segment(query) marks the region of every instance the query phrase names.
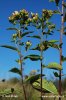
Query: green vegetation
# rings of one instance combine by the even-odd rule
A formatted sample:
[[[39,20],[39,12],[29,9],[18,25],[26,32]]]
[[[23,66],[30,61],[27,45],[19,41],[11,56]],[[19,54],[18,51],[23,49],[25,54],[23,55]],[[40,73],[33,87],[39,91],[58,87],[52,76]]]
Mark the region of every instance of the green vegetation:
[[[7,30],[15,31],[15,34],[12,34],[12,38],[11,43],[13,43],[14,46],[10,45],[2,45],[1,47],[7,48],[12,50],[17,53],[19,58],[15,60],[19,67],[20,68],[14,67],[8,71],[18,74],[20,77],[21,78],[20,81],[15,78],[16,79],[11,79],[10,81],[6,81],[2,80],[3,83],[2,84],[0,83],[2,90],[1,88],[0,94],[3,95],[13,95],[14,97],[15,93],[17,95],[19,99],[24,100],[43,100],[43,97],[44,96],[48,95],[49,96],[54,95],[52,96],[56,96],[60,95],[59,100],[61,100],[62,97],[61,97],[64,91],[62,93],[62,85],[64,89],[66,86],[65,87],[66,78],[63,82],[63,86],[62,83],[62,79],[61,79],[63,75],[62,74],[63,66],[62,68],[62,64],[65,60],[66,62],[66,56],[65,58],[62,54],[62,44],[63,46],[62,36],[63,34],[66,35],[64,31],[65,27],[64,26],[65,18],[63,10],[65,6],[64,1],[62,0],[62,11],[59,10],[59,4],[60,0],[50,0],[51,2],[55,1],[56,5],[58,9],[58,12],[56,9],[55,11],[51,10],[43,9],[40,16],[38,13],[28,13],[28,11],[24,9],[23,9],[18,12],[19,11],[14,11],[10,17],[9,16],[9,21],[11,25],[12,23],[12,27],[8,28]],[[34,62],[35,61],[39,61],[40,63],[39,69],[40,71],[40,75],[37,71],[37,74],[34,69],[34,73],[31,73],[29,76],[25,77],[24,76],[23,71],[24,61],[28,59]],[[55,62],[52,62],[46,65],[45,66],[44,59],[45,58],[44,54],[49,48],[53,48],[59,51],[60,57],[60,64]],[[54,40],[49,40],[48,37],[50,36],[52,37],[55,30],[56,30],[56,26],[55,24],[51,22],[52,18],[55,14],[59,14],[61,16],[62,22],[61,28],[60,31],[60,41],[53,39]],[[53,82],[54,81],[48,81],[47,78],[44,77],[46,76],[43,72],[43,70],[46,68],[55,70],[54,71],[53,73],[56,78],[59,78],[58,85],[58,90],[57,87]],[[24,38],[30,39],[31,38],[36,39],[38,41],[36,45],[37,46],[31,47],[33,43],[29,40],[26,41],[28,42],[24,42]],[[23,49],[27,52],[29,51],[27,50],[38,51],[39,53],[40,54],[31,53],[31,52],[27,55],[24,54],[22,49]],[[39,35],[37,32],[37,35],[33,35],[33,31],[30,31],[30,28],[33,27],[41,33]],[[56,100],[56,98],[52,98],[55,100]],[[47,99],[49,98],[45,98],[44,100],[46,99],[49,100]],[[25,68],[24,70],[26,70]],[[55,71],[56,69],[56,73]],[[65,88],[64,90],[66,90]],[[50,100],[50,97],[49,99]]]

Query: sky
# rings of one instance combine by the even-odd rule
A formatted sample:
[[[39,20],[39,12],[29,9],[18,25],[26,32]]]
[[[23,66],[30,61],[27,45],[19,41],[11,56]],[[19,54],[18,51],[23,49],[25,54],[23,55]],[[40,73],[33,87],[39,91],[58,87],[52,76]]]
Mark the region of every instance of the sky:
[[[57,9],[55,5],[55,3],[50,3],[49,0],[0,0],[0,45],[6,44],[11,45],[13,44],[10,42],[11,36],[13,33],[12,31],[8,31],[7,28],[11,26],[11,25],[8,20],[8,18],[14,11],[18,11],[22,9],[26,9],[27,11],[41,14],[42,9],[50,9],[55,10]],[[20,67],[16,64],[15,59],[19,58],[18,57],[17,53],[11,50],[10,50],[0,47],[0,80],[4,78],[7,79],[14,77],[18,77],[18,75],[14,74],[9,72],[10,69],[14,67]],[[55,49],[50,48],[50,49],[47,50],[44,54],[45,60],[44,58],[44,63],[47,64],[51,62],[58,62],[59,64],[59,51]],[[35,62],[33,62],[29,60],[28,59],[25,63],[24,70],[25,68],[24,73],[25,74],[29,74],[31,70],[41,69],[40,68],[40,63],[39,61]],[[57,30],[61,25],[61,19],[59,15],[55,15],[52,19],[52,22],[56,24]],[[53,74],[52,72],[54,71],[52,70],[53,71],[46,69],[45,68],[43,72],[47,74],[47,77],[51,77]],[[66,46],[65,44],[66,38],[64,35],[63,37],[63,43],[64,41],[63,48],[63,55],[66,56]],[[54,35],[51,37],[48,38],[50,39],[57,39],[55,40],[59,39],[59,32],[55,31]],[[63,65],[63,72],[65,75],[66,71],[65,71],[66,69],[66,62],[64,62]],[[30,51],[26,52],[24,51],[22,51],[26,54],[25,55],[29,53],[27,52],[31,52],[30,53],[32,52],[33,53],[35,52]],[[33,31],[37,32],[39,32],[35,30],[37,29],[32,29]],[[32,39],[33,44],[37,42],[35,39],[34,43]],[[37,51],[34,53],[39,53]],[[60,4],[61,4],[61,0],[60,0]],[[61,5],[60,8],[61,10]]]

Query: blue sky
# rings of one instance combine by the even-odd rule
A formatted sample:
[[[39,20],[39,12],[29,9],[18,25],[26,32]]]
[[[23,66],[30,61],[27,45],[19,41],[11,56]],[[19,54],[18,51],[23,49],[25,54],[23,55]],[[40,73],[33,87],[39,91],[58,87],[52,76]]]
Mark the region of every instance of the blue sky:
[[[0,0],[0,45],[5,44],[13,45],[10,43],[10,39],[13,32],[11,31],[7,31],[6,29],[12,25],[8,22],[8,18],[11,14],[13,12],[17,10],[20,11],[18,10],[24,9],[28,10],[30,13],[30,11],[32,12],[36,12],[40,14],[41,14],[42,9],[50,9],[55,10],[56,8],[55,4],[53,3],[49,3],[49,0]],[[15,61],[16,58],[17,60],[18,56],[16,52],[15,54],[15,52],[4,48],[0,48],[0,79],[5,78],[7,79],[13,77],[18,76],[18,75],[10,73],[11,72],[7,72],[13,67],[18,67],[18,66]],[[45,59],[44,62],[45,63],[47,64],[51,62],[58,62],[59,64],[59,52],[55,49],[53,49],[51,48],[47,50],[44,54]],[[25,65],[25,69],[24,74],[28,74],[31,70],[36,69],[40,69],[40,62],[36,61],[38,62],[33,62],[29,60],[27,60]],[[59,28],[61,24],[60,20],[61,22],[61,20],[59,15],[54,15],[56,16],[52,18],[52,23],[53,21],[56,25],[58,29]],[[52,38],[49,37],[49,39],[59,39],[59,33],[56,31],[55,30],[54,36],[50,37]],[[44,72],[45,74],[46,72],[47,76],[52,75],[52,72],[49,70],[45,69]],[[66,57],[66,47],[65,43],[64,43],[63,48],[63,53]],[[63,73],[65,73],[66,67],[65,69],[66,62],[64,62],[63,65]],[[63,42],[64,42],[66,41],[66,37],[63,37]],[[26,54],[27,54],[27,52],[23,52]],[[39,32],[37,31],[35,30],[35,32]],[[32,30],[34,30],[33,28]]]

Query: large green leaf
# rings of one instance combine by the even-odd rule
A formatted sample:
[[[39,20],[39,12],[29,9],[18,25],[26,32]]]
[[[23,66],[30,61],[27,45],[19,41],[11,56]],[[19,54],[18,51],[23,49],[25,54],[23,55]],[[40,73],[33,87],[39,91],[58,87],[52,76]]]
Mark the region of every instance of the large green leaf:
[[[1,47],[7,48],[13,50],[17,51],[19,50],[15,47],[7,45],[2,45]]]
[[[23,37],[31,33],[33,33],[33,31],[28,31],[30,32],[25,32],[20,36]]]
[[[35,36],[26,36],[29,37],[34,38],[41,39],[41,37],[37,35],[33,35]]]
[[[41,56],[32,54],[33,55],[28,55],[24,57],[24,59],[28,59],[28,58],[33,61],[41,60],[43,58]]]
[[[47,92],[55,94],[58,94],[58,92],[55,86],[51,81],[46,81],[48,80],[44,79],[42,81],[42,92],[45,92],[43,93]],[[41,87],[40,80],[37,80],[37,81],[33,83],[33,87],[39,91],[41,92]]]
[[[36,75],[30,76],[24,81],[31,84],[37,81],[41,76],[41,75],[42,74],[38,74]],[[46,76],[44,75],[42,75],[42,76]]]
[[[8,71],[19,74],[21,76],[22,75],[21,71],[17,68],[12,68],[12,69]]]
[[[53,63],[49,63],[46,68],[58,70],[62,70],[62,66],[59,64],[55,62],[51,62]]]

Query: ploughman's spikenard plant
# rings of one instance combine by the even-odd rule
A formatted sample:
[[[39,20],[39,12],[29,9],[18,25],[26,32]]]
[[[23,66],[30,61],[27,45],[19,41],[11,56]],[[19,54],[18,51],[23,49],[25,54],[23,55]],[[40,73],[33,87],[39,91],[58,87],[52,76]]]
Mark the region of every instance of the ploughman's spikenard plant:
[[[24,51],[22,51],[22,47],[23,49],[25,46],[25,50],[28,50],[30,47],[32,43],[29,41],[28,40],[25,44],[23,38],[28,34],[33,32],[28,30],[30,29],[28,29],[30,25],[31,21],[31,19],[29,15],[28,10],[27,12],[24,8],[23,10],[18,11],[20,12],[16,11],[13,13],[12,14],[9,18],[9,21],[12,25],[13,26],[7,29],[10,30],[15,31],[15,34],[12,35],[12,40],[11,41],[14,45],[14,47],[9,45],[3,45],[1,46],[12,50],[13,50],[18,53],[19,59],[18,59],[15,61],[19,64],[20,68],[18,68],[16,67],[11,69],[10,72],[16,73],[20,75],[22,80],[22,84],[24,95],[24,100],[27,100],[26,90],[25,89],[24,83],[23,79],[24,81],[23,71],[24,57],[23,53],[24,55]]]
[[[60,35],[59,43],[60,47],[59,51],[60,57],[59,56],[60,62],[61,67],[63,65],[63,61],[64,63],[66,61],[66,57],[64,56],[63,55],[63,51],[62,53],[63,49],[62,46],[63,48],[63,35],[66,35],[66,29],[65,25],[66,19],[66,15],[65,11],[66,7],[66,2],[63,0],[49,0],[56,3],[56,6],[58,10],[59,14],[61,17],[61,28],[59,29]],[[55,73],[55,76],[59,78],[59,87],[58,85],[59,91],[59,96],[60,94],[59,100],[61,100],[62,92],[62,76],[64,76],[62,73],[62,71],[60,69],[59,73]],[[61,1],[61,4],[60,3]],[[60,7],[61,6],[61,9]]]
[[[36,13],[37,14],[31,13],[32,17],[32,22],[34,27],[38,30],[39,30],[39,31],[38,35],[32,35],[34,36],[29,35],[28,37],[34,38],[38,39],[38,43],[34,48],[30,49],[34,51],[36,50],[40,52],[39,54],[41,55],[39,55],[33,54],[29,55],[24,58],[25,59],[29,58],[30,60],[35,61],[40,60],[41,65],[40,67],[40,71],[41,71],[40,75],[36,75],[28,78],[27,81],[30,81],[31,85],[32,83],[33,88],[34,88],[40,91],[41,93],[41,100],[42,100],[42,93],[49,92],[56,94],[58,94],[57,90],[53,83],[51,82],[46,81],[48,80],[41,78],[44,76],[43,72],[43,68],[47,68],[59,70],[62,70],[62,66],[59,64],[55,62],[53,62],[47,65],[44,64],[44,52],[50,48],[50,47],[55,48],[59,50],[59,45],[55,43],[59,42],[56,40],[48,40],[48,37],[49,35],[52,36],[54,32],[55,26],[56,25],[51,22],[50,21],[50,20],[54,13],[55,15],[56,11],[49,10],[43,9],[42,11],[42,15],[40,16]],[[49,87],[52,86],[52,88]]]

